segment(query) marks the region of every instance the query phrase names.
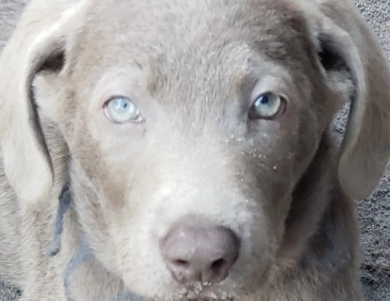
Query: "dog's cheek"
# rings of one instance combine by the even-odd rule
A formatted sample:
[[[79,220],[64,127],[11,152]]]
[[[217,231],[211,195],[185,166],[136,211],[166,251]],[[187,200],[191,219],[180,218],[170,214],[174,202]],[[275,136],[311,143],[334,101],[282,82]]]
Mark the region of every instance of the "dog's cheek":
[[[314,110],[308,107],[303,109],[300,115],[297,135],[296,140],[297,140],[296,153],[294,160],[294,178],[296,183],[308,167],[314,156],[319,146],[323,132],[322,132],[324,127],[319,124],[319,118]]]
[[[155,297],[161,294],[165,295],[177,293],[178,285],[171,276],[163,261],[160,253],[158,236],[153,235],[156,224],[156,219],[152,197],[149,192],[155,189],[153,184],[146,188],[138,181],[134,179],[133,186],[127,191],[126,198],[121,209],[117,208],[110,213],[109,223],[110,235],[115,246],[115,253],[112,254],[116,262],[116,269],[126,285],[133,292],[145,296]],[[150,182],[153,183],[152,177]]]
[[[310,161],[315,152],[317,140],[317,128],[315,114],[305,109],[303,105],[299,103],[291,103],[285,114],[278,120],[262,122],[260,129],[252,139],[254,142],[254,151],[248,151],[247,162],[249,169],[256,173],[254,177],[255,181],[251,185],[251,190],[256,192],[256,187],[260,187],[261,193],[265,196],[261,204],[266,216],[270,219],[270,223],[269,232],[273,239],[272,253],[282,242],[285,229],[285,224],[291,204],[294,188]]]

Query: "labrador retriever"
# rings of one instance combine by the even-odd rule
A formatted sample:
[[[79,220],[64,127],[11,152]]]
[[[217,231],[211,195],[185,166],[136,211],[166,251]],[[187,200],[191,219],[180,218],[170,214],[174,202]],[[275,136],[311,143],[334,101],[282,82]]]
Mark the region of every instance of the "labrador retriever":
[[[385,169],[390,153],[390,69],[377,40],[349,0],[216,0],[194,1],[158,0],[31,0],[0,56],[0,273],[23,289],[23,301],[203,300],[286,301],[363,301],[358,273],[359,261],[355,200],[365,198],[373,191]],[[345,137],[339,144],[330,126],[335,115],[347,102],[351,104]]]

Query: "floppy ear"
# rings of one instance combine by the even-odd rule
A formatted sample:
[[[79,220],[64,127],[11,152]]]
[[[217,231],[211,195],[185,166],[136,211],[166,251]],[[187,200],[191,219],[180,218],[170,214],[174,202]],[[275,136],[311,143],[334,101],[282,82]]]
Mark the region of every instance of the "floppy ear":
[[[52,164],[39,119],[37,106],[34,100],[32,82],[37,72],[44,68],[51,68],[50,64],[56,56],[60,58],[65,49],[68,34],[76,17],[86,1],[70,1],[64,2],[63,0],[45,1],[38,0],[32,2],[26,9],[15,31],[6,45],[0,58],[0,142],[5,172],[9,183],[16,193],[21,202],[34,203],[45,199],[51,190],[54,178]]]
[[[390,71],[389,66],[377,40],[369,30],[363,20],[351,14],[352,28],[348,32],[335,25],[330,19],[324,18],[323,26],[318,36],[320,51],[320,56],[327,75],[329,85],[340,92],[351,101],[351,105],[345,134],[339,155],[339,181],[344,191],[350,196],[357,199],[364,199],[374,190],[385,170],[390,154]]]

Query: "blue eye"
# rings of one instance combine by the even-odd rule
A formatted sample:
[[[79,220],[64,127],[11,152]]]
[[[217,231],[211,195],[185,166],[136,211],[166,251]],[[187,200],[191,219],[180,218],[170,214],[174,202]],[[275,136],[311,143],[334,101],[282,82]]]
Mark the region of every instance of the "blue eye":
[[[111,122],[123,124],[121,123],[140,123],[143,119],[138,109],[131,100],[126,97],[116,96],[107,101],[104,107],[104,111],[106,116]]]
[[[282,96],[272,93],[268,92],[261,95],[257,97],[252,106],[249,113],[249,119],[274,119],[278,117],[284,113],[285,108],[286,104],[286,100]]]

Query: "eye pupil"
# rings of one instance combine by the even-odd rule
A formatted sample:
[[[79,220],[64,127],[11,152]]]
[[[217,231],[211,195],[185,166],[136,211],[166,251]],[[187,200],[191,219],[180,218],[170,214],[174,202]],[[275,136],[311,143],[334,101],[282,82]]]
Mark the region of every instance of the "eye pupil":
[[[269,103],[269,100],[268,95],[263,95],[261,96],[260,97],[260,103],[264,105]]]
[[[127,108],[129,104],[127,100],[123,98],[117,98],[119,99],[115,100],[117,108],[120,109],[125,109]]]

